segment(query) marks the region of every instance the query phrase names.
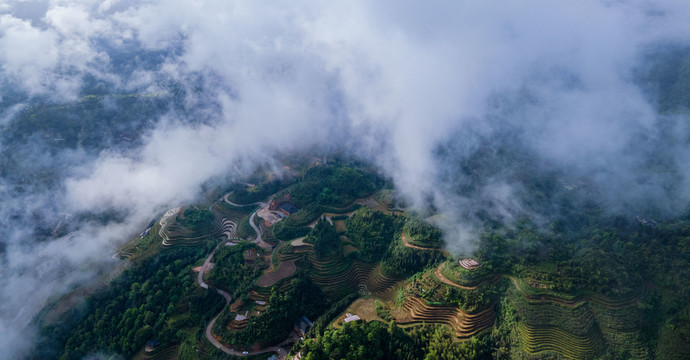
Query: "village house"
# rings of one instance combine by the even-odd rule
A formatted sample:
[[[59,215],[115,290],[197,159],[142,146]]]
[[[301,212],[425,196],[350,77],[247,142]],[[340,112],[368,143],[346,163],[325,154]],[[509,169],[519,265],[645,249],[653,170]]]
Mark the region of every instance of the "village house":
[[[283,203],[280,207],[280,211],[283,215],[288,216],[298,211],[298,208],[294,205],[292,203],[286,202],[287,203]]]
[[[145,352],[152,352],[157,348],[160,346],[160,342],[158,340],[152,339],[150,340],[148,340],[145,345]]]
[[[346,315],[344,319],[343,320],[344,323],[361,320],[361,319],[358,315],[354,315],[350,313],[346,313]]]
[[[295,332],[301,336],[299,337],[304,337],[311,327],[312,327],[313,323],[305,316],[303,316],[295,320],[293,324]]]

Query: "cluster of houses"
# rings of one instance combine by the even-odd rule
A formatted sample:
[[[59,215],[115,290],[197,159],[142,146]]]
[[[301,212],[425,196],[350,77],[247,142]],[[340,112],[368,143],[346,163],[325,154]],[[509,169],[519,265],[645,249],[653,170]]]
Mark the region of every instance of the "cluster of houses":
[[[295,213],[299,210],[292,202],[291,196],[288,192],[278,197],[274,198],[269,204],[268,207],[262,209],[257,212],[257,215],[263,219],[265,227],[269,227],[281,220]]]
[[[298,209],[292,202],[292,198],[290,193],[286,193],[281,196],[277,198],[272,199],[268,206],[268,210],[278,212],[284,215],[284,216],[288,216],[298,211]]]

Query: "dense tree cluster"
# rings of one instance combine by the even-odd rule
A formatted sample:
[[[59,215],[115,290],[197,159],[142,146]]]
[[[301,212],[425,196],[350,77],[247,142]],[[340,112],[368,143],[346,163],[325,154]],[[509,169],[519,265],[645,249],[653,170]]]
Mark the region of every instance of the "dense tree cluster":
[[[213,224],[214,220],[214,215],[209,210],[203,209],[201,210],[195,207],[190,207],[184,210],[183,216],[184,220],[183,219],[184,226],[196,232],[209,227]]]
[[[352,293],[335,302],[320,316],[314,321],[312,327],[307,335],[307,338],[313,338],[321,336],[330,325],[336,317],[340,315],[359,297],[359,293]]]
[[[409,237],[409,241],[417,245],[425,247],[437,247],[441,245],[442,239],[442,233],[439,229],[427,223],[417,215],[412,215],[408,217],[403,230]]]
[[[410,248],[404,246],[399,238],[401,229],[405,220],[403,216],[389,215],[367,208],[362,208],[354,213],[347,221],[347,237],[354,242],[359,251],[359,259],[370,262],[381,261],[381,268],[388,276],[399,277],[408,276],[413,274],[439,262],[445,260],[445,256],[441,252],[433,251],[421,251]]]
[[[291,182],[278,179],[276,180],[267,181],[260,184],[255,187],[249,188],[244,184],[237,183],[230,187],[229,191],[232,193],[228,197],[234,202],[238,204],[249,204],[261,201],[280,190],[282,187]]]
[[[278,239],[288,240],[307,235],[311,229],[307,226],[320,217],[324,212],[337,213],[347,213],[358,209],[362,206],[358,204],[353,204],[345,208],[334,208],[313,203],[302,208],[298,211],[287,218],[277,223],[271,228],[275,235]]]
[[[348,238],[354,243],[359,250],[360,259],[371,262],[378,261],[382,258],[396,234],[401,227],[404,220],[401,216],[387,215],[381,212],[366,208],[361,208],[354,213],[346,222]]]
[[[434,266],[446,259],[445,255],[439,251],[429,251],[412,249],[403,245],[401,241],[393,241],[389,246],[384,255],[381,261],[381,267],[384,273],[391,276],[402,277],[412,275],[417,272],[422,271],[425,267]]]
[[[314,203],[321,205],[332,206],[345,206],[354,200],[361,197],[365,197],[373,193],[376,189],[376,184],[382,181],[374,174],[364,172],[359,168],[343,165],[331,165],[329,166],[317,166],[309,169],[301,181],[289,187],[287,191],[291,194],[293,201],[299,206],[305,206]]]
[[[64,315],[64,321],[46,326],[42,330],[45,335],[42,340],[47,342],[37,347],[36,358],[80,359],[98,351],[116,353],[131,356],[150,338],[154,337],[164,343],[175,339],[176,329],[168,322],[177,312],[179,305],[190,303],[184,300],[196,286],[188,265],[199,257],[199,252],[186,249],[181,249],[163,253],[156,257],[150,258],[132,269],[127,271],[104,292],[100,292],[87,300],[83,308],[74,310]],[[222,297],[212,296],[200,299],[211,306],[204,308],[194,308],[194,314],[201,317],[202,321],[215,310],[214,304],[222,304]]]
[[[333,225],[323,218],[321,218],[317,223],[314,228],[306,238],[305,241],[314,245],[313,249],[315,254],[318,259],[322,259],[332,255],[342,256],[342,243]]]
[[[410,332],[397,327],[393,321],[387,325],[375,321],[370,323],[358,322],[345,323],[341,329],[327,330],[318,342],[307,341],[302,344],[298,351],[302,353],[302,358],[308,360],[349,359],[388,359],[415,360],[420,359],[435,360],[491,359],[490,346],[486,339],[481,340],[475,339],[461,343],[455,342],[446,327],[437,327],[425,326],[413,328]]]
[[[247,292],[252,285],[254,280],[260,276],[264,267],[264,263],[263,258],[259,258],[251,262],[251,263],[244,261],[244,254],[247,250],[260,251],[254,243],[242,242],[240,244],[232,246],[223,246],[217,250],[214,256],[215,265],[211,273],[210,278],[214,285],[227,291],[235,298]]]

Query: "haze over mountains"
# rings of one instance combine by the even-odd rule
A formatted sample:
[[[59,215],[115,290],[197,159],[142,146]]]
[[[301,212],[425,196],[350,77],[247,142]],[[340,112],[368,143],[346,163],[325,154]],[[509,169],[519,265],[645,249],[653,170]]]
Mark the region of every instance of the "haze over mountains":
[[[679,1],[533,1],[529,6],[517,1],[436,3],[366,2],[328,3],[298,1],[290,3],[211,1],[11,1],[0,4],[0,297],[0,348],[9,350],[0,357],[15,358],[31,348],[33,330],[27,324],[51,296],[59,296],[76,285],[95,280],[94,274],[113,265],[112,252],[164,209],[197,199],[203,188],[248,176],[259,166],[280,169],[279,155],[341,153],[370,162],[393,182],[409,206],[445,214],[439,221],[449,250],[471,252],[476,227],[487,219],[508,222],[527,215],[543,226],[557,216],[552,205],[573,187],[611,211],[664,218],[687,210],[690,180],[687,82],[690,4]],[[536,182],[551,190],[538,199],[526,197]]]

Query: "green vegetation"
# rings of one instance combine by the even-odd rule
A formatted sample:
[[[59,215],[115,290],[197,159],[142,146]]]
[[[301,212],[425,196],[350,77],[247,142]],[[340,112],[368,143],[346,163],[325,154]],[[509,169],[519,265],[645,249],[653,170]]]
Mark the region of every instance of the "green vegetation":
[[[356,293],[352,293],[335,302],[315,321],[306,338],[320,337],[333,321],[337,317],[352,303],[360,296]]]
[[[183,216],[183,225],[193,231],[197,232],[203,229],[207,228],[213,224],[214,220],[214,215],[208,210],[200,210],[194,207],[189,207],[184,211]]]
[[[376,322],[363,323],[353,322],[344,324],[342,328],[334,330],[328,330],[318,342],[305,341],[297,349],[306,360],[339,359],[439,359],[477,359],[490,357],[490,344],[485,337],[481,340],[475,339],[471,341],[462,343],[454,342],[451,335],[442,327],[424,326],[407,331],[400,328],[393,323],[386,325]]]
[[[244,255],[247,251],[251,250],[260,254],[262,252],[254,243],[242,242],[233,246],[221,246],[214,255],[215,265],[210,275],[210,280],[216,287],[221,288],[227,291],[235,298],[249,291],[254,282],[261,274],[266,265],[262,257],[250,262],[244,260]]]
[[[363,208],[356,211],[346,222],[347,230],[347,236],[355,245],[359,250],[359,258],[365,261],[374,262],[382,258],[384,254],[395,237],[396,232],[402,227],[403,218],[395,215],[387,215],[379,211],[375,211],[368,208]]]
[[[394,321],[394,317],[390,314],[390,311],[387,306],[383,303],[377,300],[375,302],[375,311],[378,316],[388,322]]]
[[[396,240],[391,243],[386,251],[381,262],[381,267],[384,273],[396,277],[403,277],[412,275],[423,270],[427,267],[432,267],[445,260],[446,256],[442,252],[436,251],[422,251],[403,246],[401,240]]]
[[[291,218],[289,218],[276,223],[272,228],[273,234],[278,238],[284,240],[289,240],[304,236],[310,233],[311,228],[304,226],[295,225],[295,221]]]
[[[358,168],[342,165],[319,166],[313,167],[308,170],[302,179],[279,193],[277,198],[289,193],[292,202],[298,206],[299,210],[285,219],[275,224],[272,228],[273,234],[279,239],[288,240],[307,235],[310,230],[307,226],[315,221],[325,212],[343,214],[359,209],[361,205],[351,203],[356,199],[371,195],[382,181],[373,173]]]
[[[408,217],[403,230],[409,237],[409,243],[422,247],[431,248],[435,248],[440,246],[442,241],[442,234],[439,229],[425,222],[418,215],[412,215]]]
[[[305,242],[313,244],[313,248],[317,259],[323,259],[329,256],[335,255],[336,256],[342,256],[342,244],[336,231],[334,226],[329,224],[323,217],[317,223],[315,227],[305,239]]]
[[[280,190],[287,182],[279,180],[273,180],[271,181],[267,181],[253,188],[249,188],[243,184],[235,184],[228,190],[232,193],[227,197],[233,202],[239,204],[251,204],[257,202],[262,201],[269,196]]]
[[[251,225],[249,221],[250,217],[251,216],[245,216],[240,222],[237,227],[237,233],[238,237],[242,239],[246,239],[250,237],[255,237],[256,233]]]
[[[327,309],[329,304],[323,301],[324,297],[320,289],[307,276],[299,275],[290,282],[290,290],[283,292],[278,292],[278,284],[272,287],[266,310],[261,316],[251,318],[246,328],[241,331],[228,331],[226,325],[237,315],[226,308],[217,320],[213,332],[218,335],[227,343],[239,346],[250,346],[257,342],[263,345],[270,345],[285,339],[292,326],[293,321],[303,315],[315,319]]]
[[[140,349],[149,338],[156,338],[163,344],[180,342],[179,329],[196,325],[206,322],[222,308],[223,298],[215,293],[198,294],[189,266],[204,252],[183,248],[162,252],[158,255],[144,260],[137,266],[126,271],[105,290],[88,299],[81,307],[75,308],[63,315],[60,321],[50,324],[44,324],[42,328],[42,342],[36,348],[35,358],[80,359],[98,351],[123,354],[129,357]]]
[[[366,173],[362,169],[344,165],[330,165],[328,166],[316,166],[308,170],[301,181],[287,188],[286,191],[290,193],[295,204],[301,207],[311,204],[315,204],[338,207],[342,207],[346,206],[354,200],[371,195],[376,190],[377,184],[381,181],[372,173]]]

